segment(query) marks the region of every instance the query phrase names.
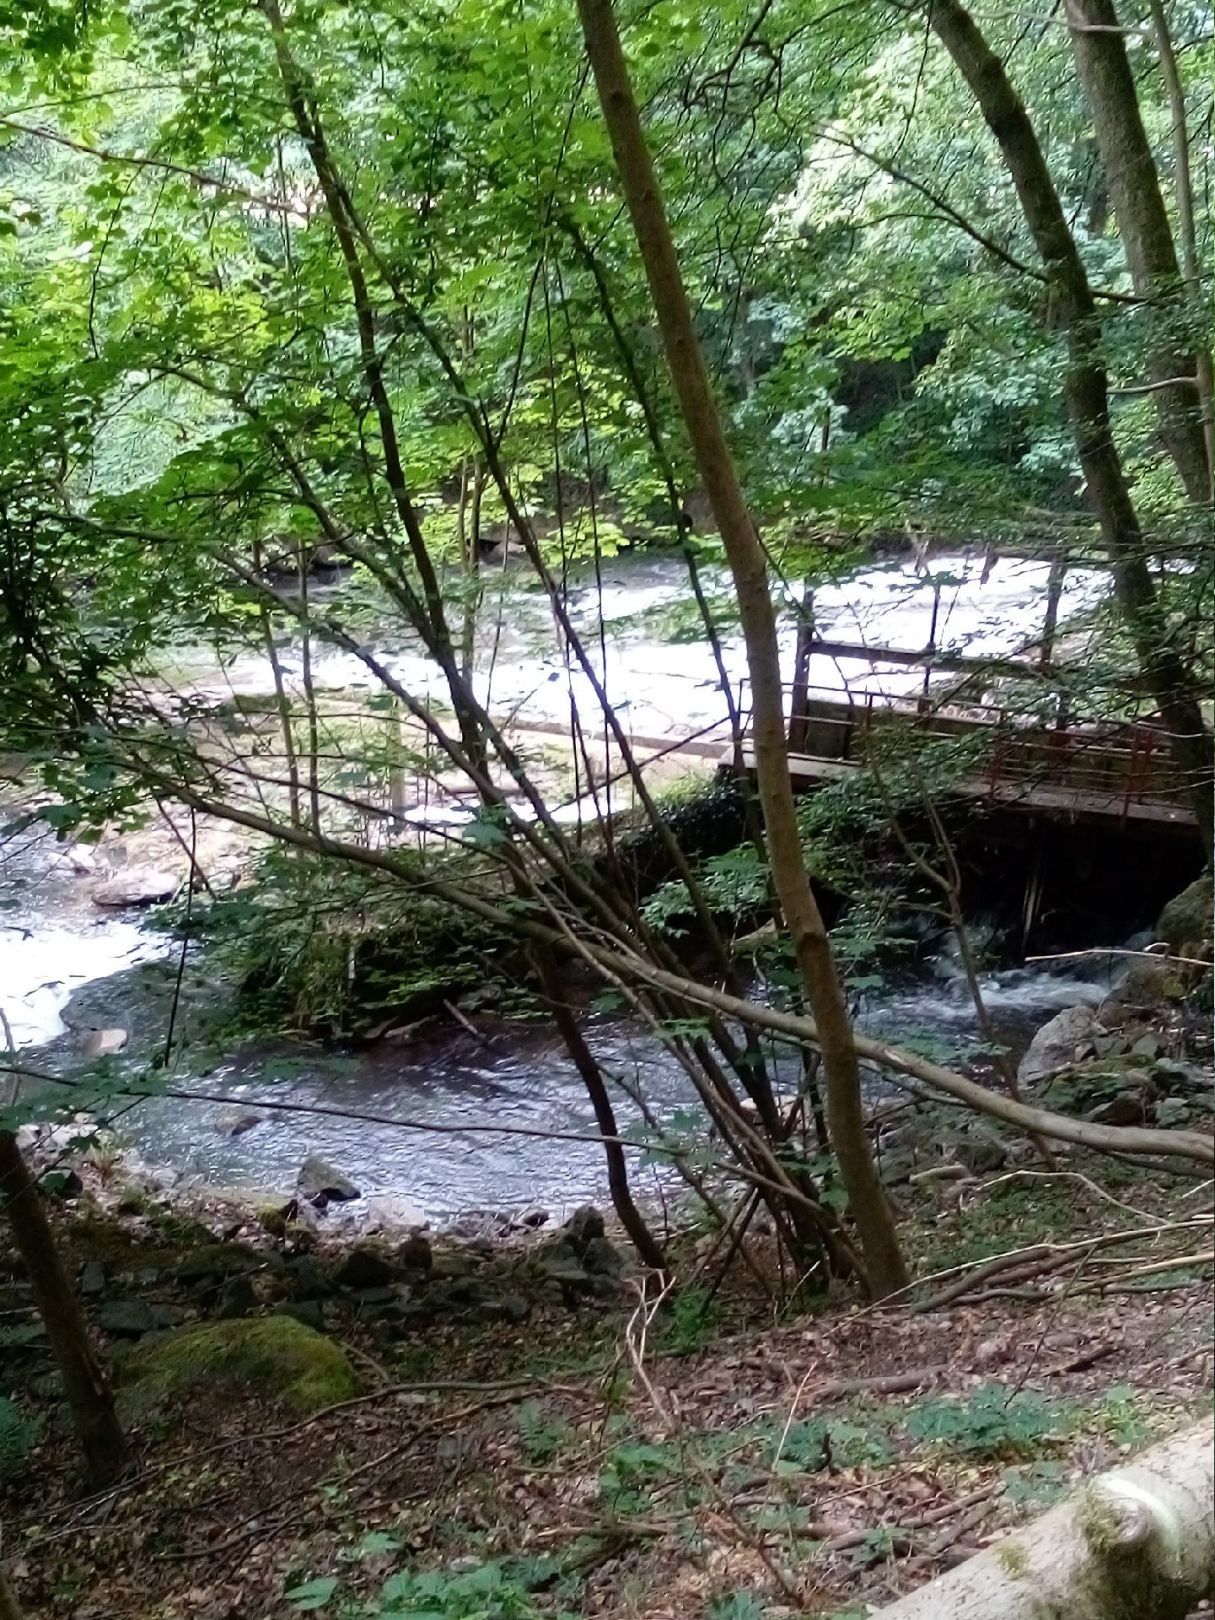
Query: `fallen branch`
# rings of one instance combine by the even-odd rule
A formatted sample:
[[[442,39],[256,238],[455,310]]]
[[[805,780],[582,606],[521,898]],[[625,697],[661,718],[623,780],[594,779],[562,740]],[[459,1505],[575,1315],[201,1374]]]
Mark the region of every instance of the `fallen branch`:
[[[1215,1433],[1210,1419],[1145,1452],[1138,1460],[1097,1477],[1067,1502],[923,1588],[875,1614],[871,1620],[1041,1620],[1045,1616],[1067,1616],[1067,1620],[1175,1620],[1186,1613],[1215,1586]]]

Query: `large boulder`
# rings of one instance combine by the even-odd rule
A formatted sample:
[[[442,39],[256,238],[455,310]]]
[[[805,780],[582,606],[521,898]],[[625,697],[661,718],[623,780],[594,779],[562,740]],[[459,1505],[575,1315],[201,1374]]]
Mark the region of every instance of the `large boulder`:
[[[1185,997],[1186,989],[1175,967],[1166,961],[1147,959],[1135,962],[1113,988],[1098,1009],[1097,1018],[1100,1024],[1109,1029],[1118,1028],[1137,1018],[1149,1018],[1168,1011],[1173,1004]]]
[[[100,883],[92,890],[92,899],[96,905],[107,908],[143,907],[169,901],[180,887],[181,879],[171,871],[149,867],[132,869]]]
[[[1077,1005],[1060,1012],[1036,1032],[1018,1067],[1018,1081],[1025,1086],[1034,1085],[1085,1058],[1093,1052],[1096,1021],[1092,1008],[1084,1005]]]
[[[360,1394],[360,1380],[346,1352],[331,1340],[285,1313],[266,1317],[220,1321],[201,1327],[187,1328],[135,1348],[122,1364],[123,1399],[130,1405],[158,1404],[208,1387],[235,1386],[276,1398],[304,1415]]]
[[[1213,888],[1211,875],[1203,874],[1164,907],[1157,924],[1157,937],[1166,943],[1173,953],[1183,955],[1194,954],[1194,948],[1212,940],[1213,932]]]

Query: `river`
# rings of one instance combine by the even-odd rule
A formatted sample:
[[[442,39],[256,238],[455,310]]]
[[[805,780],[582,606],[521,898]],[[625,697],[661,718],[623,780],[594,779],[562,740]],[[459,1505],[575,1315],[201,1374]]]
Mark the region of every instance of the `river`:
[[[238,1052],[218,1063],[179,1058],[172,1086],[222,1095],[224,1102],[113,1099],[120,1135],[150,1161],[211,1183],[289,1190],[304,1156],[317,1152],[350,1175],[366,1193],[394,1194],[440,1224],[470,1209],[516,1210],[538,1204],[558,1212],[604,1193],[603,1164],[586,1095],[550,1026],[482,1021],[476,1034],[457,1028],[343,1055],[304,1048]],[[159,1042],[174,972],[164,936],[141,927],[138,914],[99,914],[68,853],[45,838],[17,840],[0,851],[0,998],[17,1044],[29,1054],[44,1046],[59,1069],[73,1044],[64,1026],[131,1028],[133,1045],[120,1061],[137,1070]],[[870,569],[815,594],[816,623],[835,639],[914,648],[925,645],[936,596],[936,645],[975,654],[1008,656],[1035,632],[1047,566],[1002,560],[983,579],[980,562],[960,557],[934,560],[935,589],[905,563]],[[572,613],[595,647],[602,606],[607,691],[636,733],[661,737],[720,724],[724,706],[709,651],[700,641],[662,642],[645,621],[688,595],[681,562],[621,556],[572,592]],[[584,677],[569,677],[554,647],[547,606],[532,592],[513,593],[494,645],[482,644],[483,695],[539,721],[567,719],[570,700],[590,702]],[[946,952],[916,976],[904,974],[863,995],[861,1025],[886,1037],[934,1039],[960,1055],[979,1038],[966,988]],[[641,1093],[658,1118],[677,1125],[691,1101],[683,1072],[662,1043],[618,1017],[590,1016],[590,1042],[607,1068]],[[1101,961],[1090,977],[1021,967],[992,975],[984,985],[989,1008],[1003,1039],[1016,1051],[1058,1007],[1100,999],[1110,978]],[[219,664],[205,649],[185,650],[164,663],[194,694],[265,691],[270,683],[265,661],[249,653]],[[917,670],[821,659],[811,673],[816,685],[911,690],[922,680]],[[380,629],[373,638],[378,651],[416,691],[424,691],[431,672],[408,638]],[[328,653],[317,662],[318,684],[347,688],[364,684],[365,671],[354,658]],[[1063,616],[1088,606],[1101,588],[1097,575],[1069,577]],[[236,1108],[259,1115],[259,1123],[234,1136],[223,1127]],[[724,648],[731,678],[741,678],[745,664],[733,634]],[[621,1093],[621,1126],[634,1129],[638,1111]],[[782,625],[782,647],[790,661],[795,630],[788,613]],[[658,1185],[659,1171],[640,1167],[639,1192]],[[214,990],[189,978],[193,994],[205,1002]],[[292,1111],[334,1109],[381,1120]],[[257,1099],[291,1107],[257,1109]]]

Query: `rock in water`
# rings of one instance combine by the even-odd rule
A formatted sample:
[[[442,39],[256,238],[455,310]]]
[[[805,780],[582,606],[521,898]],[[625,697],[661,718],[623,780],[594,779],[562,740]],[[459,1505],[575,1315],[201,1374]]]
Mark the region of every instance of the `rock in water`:
[[[345,1202],[360,1198],[360,1189],[340,1172],[317,1155],[310,1155],[301,1167],[296,1185],[301,1196],[321,1210],[330,1202]]]
[[[219,1134],[229,1139],[235,1139],[264,1122],[265,1116],[251,1111],[243,1110],[236,1110],[220,1116],[216,1121],[216,1129]]]
[[[117,1054],[126,1047],[129,1037],[126,1029],[116,1028],[105,1028],[90,1030],[85,1037],[82,1048],[85,1058],[95,1059]]]
[[[96,905],[107,908],[141,907],[165,902],[171,899],[180,886],[180,880],[174,873],[159,869],[143,868],[118,875],[99,884],[92,892],[92,899]]]
[[[1094,1012],[1087,1006],[1079,1005],[1062,1011],[1037,1031],[1018,1067],[1018,1081],[1024,1085],[1031,1085],[1045,1079],[1091,1054],[1094,1049]]]

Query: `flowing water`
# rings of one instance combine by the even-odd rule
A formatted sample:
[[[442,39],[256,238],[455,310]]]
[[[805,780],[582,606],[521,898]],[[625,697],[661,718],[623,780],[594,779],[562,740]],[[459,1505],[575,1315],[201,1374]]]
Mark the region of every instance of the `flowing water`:
[[[150,1160],[220,1184],[288,1190],[305,1155],[320,1153],[369,1192],[397,1195],[437,1221],[473,1208],[568,1207],[605,1191],[602,1155],[586,1095],[551,1026],[503,1023],[335,1057],[312,1050],[245,1052],[203,1074],[180,1067],[173,1086],[213,1093],[224,1101],[192,1101],[162,1096],[132,1106],[116,1098],[122,1135]],[[133,915],[99,914],[63,849],[46,840],[0,851],[0,1001],[18,1046],[70,1052],[62,1014],[73,1029],[113,1026],[132,1030],[132,1065],[155,1048],[174,974],[164,937],[143,930]],[[664,736],[720,722],[724,705],[708,650],[699,642],[665,643],[646,630],[645,613],[680,603],[688,593],[681,563],[621,558],[605,566],[602,586],[585,584],[572,594],[574,616],[594,640],[603,611],[608,693],[636,732]],[[977,562],[938,560],[935,644],[973,653],[1007,655],[1033,635],[1040,617],[1045,564],[1000,561],[983,581]],[[552,652],[547,608],[532,595],[512,602],[491,660],[482,656],[482,689],[498,705],[525,705],[529,718],[566,720],[571,699],[594,701]],[[907,564],[867,570],[849,583],[815,593],[819,630],[836,638],[912,648],[926,644],[934,594]],[[978,1039],[974,1009],[947,951],[926,970],[867,992],[861,1025],[887,1038],[928,1037],[959,1053]],[[616,1018],[590,1016],[589,1041],[608,1070],[622,1079],[618,1118],[624,1131],[641,1124],[630,1091],[661,1121],[676,1124],[693,1100],[674,1055],[647,1033]],[[1021,968],[993,975],[985,986],[987,1003],[1002,1038],[1016,1051],[1055,1009],[1102,996],[1110,975],[1099,959],[1092,978]],[[176,678],[198,693],[266,691],[269,677],[263,660],[244,655],[220,667],[201,652],[175,655]],[[911,690],[923,679],[917,670],[821,660],[811,672],[815,685]],[[418,692],[432,672],[407,639],[383,632],[376,648]],[[357,687],[366,673],[355,659],[326,654],[315,672],[320,684]],[[1095,575],[1070,577],[1064,612],[1087,606],[1101,586]],[[730,637],[725,652],[732,679],[743,672],[742,649]],[[234,1111],[259,1120],[233,1135]],[[782,627],[783,650],[791,660],[794,624]],[[659,1171],[639,1166],[639,1190]]]

